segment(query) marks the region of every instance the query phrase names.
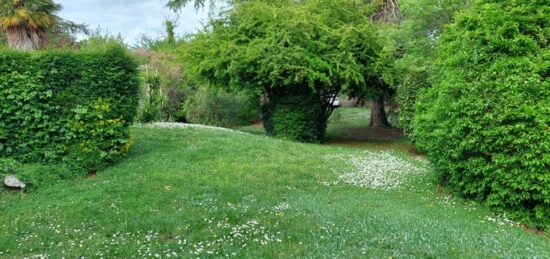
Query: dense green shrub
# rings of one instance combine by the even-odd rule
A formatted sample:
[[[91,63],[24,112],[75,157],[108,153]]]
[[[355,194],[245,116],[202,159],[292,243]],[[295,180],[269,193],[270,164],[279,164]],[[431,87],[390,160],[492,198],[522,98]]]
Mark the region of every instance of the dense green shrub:
[[[281,91],[277,95],[273,95],[269,101],[264,104],[263,111],[263,119],[266,131],[268,135],[275,136],[280,138],[312,143],[324,142],[327,121],[322,119],[324,110],[319,99],[321,98],[319,94],[312,93],[310,89],[305,88],[300,91],[296,89]]]
[[[412,122],[414,115],[415,105],[420,91],[431,86],[428,79],[433,69],[437,55],[436,47],[437,38],[445,31],[445,25],[453,22],[453,17],[456,12],[463,10],[471,4],[471,0],[400,0],[399,3],[402,11],[406,18],[398,26],[390,28],[386,33],[392,41],[392,44],[388,44],[387,48],[393,49],[397,52],[399,57],[395,60],[393,77],[397,92],[396,99],[399,105],[398,125],[413,142],[415,141],[410,134],[412,131]]]
[[[53,162],[70,159],[73,164],[86,170],[96,170],[107,162],[113,162],[129,149],[129,128],[136,114],[139,82],[136,63],[120,48],[113,48],[106,51],[90,52],[52,51],[33,54],[5,51],[0,53],[0,157],[11,157],[23,162]]]
[[[249,124],[260,117],[260,109],[259,98],[251,94],[243,92],[229,92],[221,90],[204,89],[200,89],[192,96],[188,98],[184,105],[183,110],[185,114],[185,118],[191,123],[225,127],[232,127]]]
[[[420,148],[428,152],[436,167],[443,174],[443,180],[464,196],[483,201],[489,205],[507,212],[509,216],[527,223],[545,228],[550,228],[550,84],[548,78],[550,74],[550,7],[545,0],[524,1],[516,0],[507,1],[485,0],[477,3],[469,10],[459,15],[455,23],[447,29],[440,42],[437,72],[433,78],[433,87],[421,94],[414,119],[414,135]]]

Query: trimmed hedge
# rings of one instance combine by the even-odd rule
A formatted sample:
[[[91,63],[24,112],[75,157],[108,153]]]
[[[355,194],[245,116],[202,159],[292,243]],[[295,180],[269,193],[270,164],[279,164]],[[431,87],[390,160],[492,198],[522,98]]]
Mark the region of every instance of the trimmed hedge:
[[[103,52],[85,52],[63,51],[40,52],[32,54],[10,51],[0,52],[0,157],[14,158],[22,162],[58,162],[62,160],[72,163],[80,168],[90,171],[97,170],[107,163],[114,161],[128,150],[130,143],[129,128],[135,116],[139,99],[139,82],[137,65],[129,55],[121,48],[113,48]]]
[[[283,91],[279,91],[277,95],[273,94],[267,102],[262,106],[264,126],[268,135],[286,139],[309,143],[317,143],[324,142],[327,123],[327,119],[323,116],[324,110],[322,106],[321,98],[318,93],[314,93],[308,88],[304,87],[302,88],[298,87],[296,88],[290,88]]]
[[[550,74],[550,6],[547,1],[540,0],[526,1],[515,0],[507,1],[485,0],[478,2],[466,12],[460,14],[453,25],[447,28],[440,41],[437,74],[432,78],[434,87],[425,91],[420,96],[415,116],[413,134],[420,149],[427,151],[446,183],[464,196],[482,201],[514,218],[528,224],[542,228],[550,229],[550,82],[548,78]]]

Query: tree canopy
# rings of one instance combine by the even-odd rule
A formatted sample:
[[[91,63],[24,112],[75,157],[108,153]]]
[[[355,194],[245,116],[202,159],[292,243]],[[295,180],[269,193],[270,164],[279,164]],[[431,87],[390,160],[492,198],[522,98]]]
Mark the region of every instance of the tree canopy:
[[[272,3],[258,1],[238,5],[225,17],[211,21],[209,26],[181,49],[181,57],[185,64],[187,72],[202,83],[234,87],[260,87],[267,89],[299,85],[317,89],[324,87],[341,89],[366,88],[367,78],[372,74],[381,49],[375,27],[368,21],[368,14],[372,9],[367,5],[358,4],[354,1],[344,1],[336,4],[331,1],[307,1],[303,4],[292,1],[279,1]]]
[[[248,1],[235,4],[231,10],[217,19],[213,19],[205,29],[196,35],[188,44],[184,44],[180,51],[180,58],[183,62],[185,70],[194,80],[203,85],[236,89],[247,89],[263,94],[268,99],[291,89],[300,89],[301,94],[306,88],[314,95],[318,95],[318,103],[322,104],[323,115],[318,118],[325,122],[332,111],[330,98],[342,92],[361,91],[375,96],[385,84],[377,83],[380,79],[380,63],[382,59],[382,47],[376,27],[371,23],[370,18],[375,9],[373,5],[359,1],[344,1],[314,0],[302,1],[280,0],[277,1]]]

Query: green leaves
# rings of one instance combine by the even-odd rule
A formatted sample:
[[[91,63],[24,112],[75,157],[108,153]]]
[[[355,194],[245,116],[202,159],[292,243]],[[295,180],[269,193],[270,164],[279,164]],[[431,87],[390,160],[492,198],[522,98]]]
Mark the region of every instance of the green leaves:
[[[413,136],[420,148],[428,152],[446,182],[462,195],[480,200],[518,220],[542,228],[550,227],[550,212],[549,195],[550,183],[547,179],[550,175],[550,111],[550,82],[548,78],[548,29],[550,25],[550,6],[542,2],[504,1],[483,0],[477,3],[467,11],[457,16],[457,21],[448,28],[441,38],[435,72],[432,78],[433,87],[422,92],[417,104],[413,124]]]
[[[201,85],[234,89],[245,89],[258,93],[263,93],[265,102],[276,102],[265,105],[270,109],[264,109],[269,115],[264,114],[264,123],[269,132],[279,127],[286,128],[287,137],[302,141],[322,142],[327,120],[333,108],[329,97],[344,92],[352,92],[372,96],[384,91],[389,87],[382,82],[381,67],[384,62],[381,44],[377,30],[370,22],[368,13],[372,6],[352,0],[346,0],[335,2],[331,0],[309,0],[303,1],[281,0],[277,1],[243,1],[235,4],[233,8],[214,20],[188,43],[182,45],[179,51],[179,58],[184,65],[184,69],[192,79]],[[298,109],[294,116],[277,116],[277,109],[290,110],[295,104],[286,105],[283,101],[275,100],[281,98],[296,99],[313,99],[312,109]],[[289,127],[291,121],[303,121],[309,127]],[[302,120],[314,111],[315,115],[309,117],[318,122]],[[296,97],[296,92],[307,92]],[[281,103],[283,107],[274,107]],[[279,117],[281,125],[277,125]]]
[[[180,59],[184,63],[186,70],[196,81],[210,85],[241,88],[246,87],[277,89],[283,87],[307,86],[316,91],[326,87],[337,87],[366,89],[365,74],[371,70],[370,63],[378,58],[381,49],[375,28],[369,25],[368,17],[357,11],[368,6],[359,5],[353,1],[343,1],[339,6],[329,1],[306,1],[299,3],[291,1],[280,1],[272,3],[260,1],[237,4],[226,17],[211,22],[208,29],[196,35],[194,39],[180,49]],[[355,28],[352,33],[344,28]]]
[[[14,52],[0,52],[0,146],[0,157],[12,157],[24,162],[57,162],[69,156],[76,159],[80,156],[87,157],[95,161],[95,165],[81,163],[79,169],[90,170],[118,159],[128,148],[129,128],[135,115],[138,102],[139,79],[136,64],[122,49],[110,49],[102,52],[79,52],[57,51],[29,54]],[[109,154],[97,157],[96,154]]]

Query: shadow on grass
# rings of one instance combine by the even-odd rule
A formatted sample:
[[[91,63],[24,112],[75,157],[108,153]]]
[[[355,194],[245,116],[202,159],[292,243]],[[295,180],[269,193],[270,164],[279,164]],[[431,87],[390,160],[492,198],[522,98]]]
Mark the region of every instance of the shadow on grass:
[[[331,120],[330,124],[327,129],[327,140],[326,145],[352,147],[352,148],[378,150],[394,150],[411,154],[417,156],[422,155],[409,143],[407,139],[399,129],[391,128],[375,128],[348,123],[346,120],[338,119],[340,120]],[[256,123],[256,124],[240,127],[237,129],[241,131],[257,135],[266,135],[262,123]],[[365,109],[365,114],[369,111]]]

